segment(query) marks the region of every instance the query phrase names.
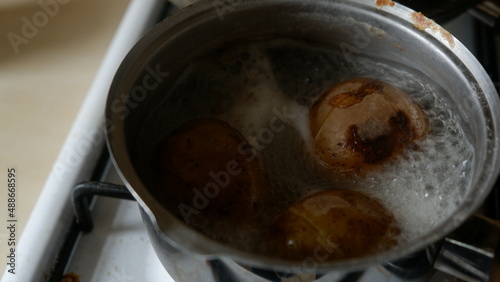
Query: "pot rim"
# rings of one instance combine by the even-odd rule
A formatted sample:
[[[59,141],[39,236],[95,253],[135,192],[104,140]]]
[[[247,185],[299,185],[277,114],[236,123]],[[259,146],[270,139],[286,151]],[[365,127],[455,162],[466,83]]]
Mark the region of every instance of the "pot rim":
[[[122,180],[151,220],[156,234],[176,247],[186,252],[211,258],[216,257],[230,258],[243,264],[266,268],[272,267],[278,270],[288,270],[297,265],[300,261],[266,257],[234,249],[201,234],[190,228],[160,205],[148,191],[139,178],[128,155],[125,139],[124,119],[121,118],[121,113],[111,110],[113,101],[122,93],[127,93],[127,84],[122,82],[134,76],[133,69],[129,66],[139,64],[136,59],[165,32],[171,32],[184,24],[214,16],[214,9],[212,1],[202,1],[181,10],[158,24],[144,36],[130,51],[118,69],[110,89],[106,106],[106,118],[110,124],[107,128],[107,146],[111,153],[111,158]],[[458,40],[443,33],[439,28],[428,28],[424,30],[414,30],[428,40],[433,40],[437,47],[449,56],[458,57],[471,73],[471,82],[484,101],[482,108],[489,137],[487,145],[490,153],[485,157],[490,165],[482,172],[477,182],[472,184],[483,189],[473,200],[469,197],[460,204],[462,210],[452,215],[450,219],[433,228],[426,237],[416,238],[414,244],[405,244],[390,250],[360,258],[330,262],[320,262],[315,269],[319,271],[330,271],[335,269],[348,270],[359,269],[384,262],[392,261],[415,252],[441,239],[460,225],[481,205],[493,185],[500,170],[499,153],[500,140],[497,134],[500,123],[500,115],[490,109],[499,108],[500,103],[492,82],[479,62]],[[397,3],[393,6],[377,7],[373,0],[343,0],[335,2],[382,15],[391,19],[394,24],[414,25],[414,11]],[[269,1],[245,0],[232,11],[257,7],[262,5],[301,4],[303,0],[275,0]],[[330,0],[320,0],[313,4],[329,4]]]

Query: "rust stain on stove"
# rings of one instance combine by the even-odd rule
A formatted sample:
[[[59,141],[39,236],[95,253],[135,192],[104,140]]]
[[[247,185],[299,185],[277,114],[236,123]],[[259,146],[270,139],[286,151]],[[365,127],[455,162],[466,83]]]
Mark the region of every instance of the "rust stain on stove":
[[[391,0],[376,0],[375,3],[376,6],[379,7],[387,6],[391,6],[391,7],[395,5],[395,3]]]
[[[454,47],[455,45],[454,39],[452,35],[446,30],[437,24],[432,20],[426,17],[420,12],[414,12],[410,15],[412,16],[413,24],[416,28],[420,30],[424,30],[428,28],[435,32],[439,32],[440,35],[448,42],[451,47]]]
[[[74,273],[67,273],[69,274],[65,274],[61,279],[61,282],[80,282],[80,279],[78,275]]]

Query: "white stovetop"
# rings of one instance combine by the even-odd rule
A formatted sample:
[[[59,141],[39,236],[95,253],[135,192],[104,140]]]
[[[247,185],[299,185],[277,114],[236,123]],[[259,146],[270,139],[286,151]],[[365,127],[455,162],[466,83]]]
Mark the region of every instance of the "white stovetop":
[[[97,197],[92,213],[94,225],[92,232],[82,235],[67,271],[67,273],[73,274],[79,277],[81,281],[110,282],[142,281],[146,282],[169,281],[174,281],[160,263],[152,247],[140,215],[138,204],[134,201],[122,200],[103,197]],[[120,179],[112,165],[108,163],[109,172],[105,182],[120,184]]]
[[[17,198],[18,206],[17,236],[20,237],[43,187],[93,80],[127,6],[131,0],[72,0],[60,6],[58,11],[45,25],[40,27],[35,35],[25,44],[19,45],[17,54],[7,36],[11,33],[22,36],[23,18],[31,20],[33,15],[43,10],[38,0],[0,0],[0,169],[0,208],[5,206],[7,196],[4,192],[7,166],[17,167],[19,187]],[[7,229],[0,228],[0,278],[5,267]],[[3,208],[0,211],[0,222],[5,225],[7,213]]]
[[[132,0],[127,9],[117,31],[107,35],[113,39],[91,86],[82,104],[78,105],[79,112],[63,145],[59,145],[59,154],[54,163],[48,178],[29,219],[19,216],[18,220],[26,224],[23,232],[17,229],[16,262],[16,274],[5,272],[1,281],[42,281],[44,273],[49,273],[51,246],[60,241],[65,229],[64,224],[73,216],[69,199],[71,187],[87,177],[104,144],[102,125],[105,101],[110,84],[118,66],[130,48],[155,22],[163,11],[163,7],[167,4],[167,0]],[[24,185],[23,178],[29,173],[17,164],[18,172],[18,207],[32,208],[22,201],[25,196],[31,194],[38,195],[38,191],[32,191]],[[71,95],[71,82],[55,78],[40,81],[40,85],[52,82],[64,90],[66,95]],[[26,45],[27,49],[17,54],[33,58],[37,50],[30,50],[43,35],[44,29],[40,26],[39,35]],[[78,22],[80,27],[86,25],[91,21],[97,21],[89,25],[99,30],[99,13],[88,13],[89,17]],[[49,19],[57,23],[58,16],[69,16],[63,12],[73,3],[65,0],[66,6],[60,5],[58,13]],[[32,146],[24,148],[27,154],[45,150],[36,141],[36,136],[32,141]],[[42,119],[35,116],[30,119],[33,123],[34,131],[43,130],[44,123],[38,124]],[[48,65],[59,56],[49,51],[50,55],[43,61]],[[29,12],[33,14],[45,10],[33,2],[33,7]],[[87,47],[84,40],[73,43],[74,48]],[[57,120],[57,116],[53,110],[47,109],[45,113]],[[0,240],[1,246],[7,245],[5,240],[6,236],[2,230]],[[77,7],[73,16],[85,10],[85,5]],[[37,70],[42,78],[47,71],[41,68]],[[22,79],[17,81],[20,86],[31,81]],[[92,32],[78,35],[92,37]],[[39,99],[52,95],[41,93]],[[2,148],[3,152],[10,152],[9,148]],[[49,21],[43,28],[50,29]],[[16,165],[15,161],[4,166]],[[67,75],[74,74],[68,69]],[[0,266],[6,267],[3,261]],[[0,198],[5,204],[6,199]],[[80,58],[84,63],[86,58]],[[2,249],[2,254],[8,253]],[[61,44],[74,42],[60,42]],[[68,35],[67,40],[72,40]],[[62,36],[59,40],[66,39]],[[60,107],[65,107],[64,102]],[[19,17],[23,19],[22,13]]]

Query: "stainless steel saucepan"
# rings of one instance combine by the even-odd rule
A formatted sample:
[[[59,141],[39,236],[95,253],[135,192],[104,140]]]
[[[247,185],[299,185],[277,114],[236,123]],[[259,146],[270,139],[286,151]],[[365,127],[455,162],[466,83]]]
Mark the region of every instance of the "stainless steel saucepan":
[[[422,15],[391,1],[357,0],[315,0],[224,1],[213,0],[198,2],[179,11],[158,24],[137,43],[120,66],[109,93],[106,116],[109,123],[107,135],[112,158],[125,184],[139,203],[156,252],[168,271],[178,281],[349,281],[365,273],[381,280],[421,280],[429,277],[440,248],[455,241],[442,241],[477,211],[495,182],[500,169],[499,148],[500,103],[492,81],[472,54],[455,38],[439,26]],[[353,63],[367,59],[407,70],[429,80],[442,94],[441,98],[461,123],[473,148],[473,156],[468,159],[472,175],[456,193],[464,193],[463,199],[455,204],[453,211],[433,224],[428,232],[390,250],[365,257],[340,261],[307,263],[300,261],[273,258],[236,249],[212,239],[193,229],[163,206],[151,191],[150,186],[154,181],[154,165],[147,163],[164,132],[192,116],[210,114],[204,111],[204,101],[182,100],[182,94],[176,93],[177,97],[171,97],[175,83],[191,63],[204,57],[223,45],[232,42],[247,42],[275,38],[284,38],[339,53],[345,63]],[[470,277],[486,279],[482,270],[473,269]],[[177,102],[177,107],[161,109],[165,104]],[[439,260],[442,266],[446,264],[441,253]],[[206,107],[215,106],[207,102]],[[445,175],[451,178],[459,175]]]

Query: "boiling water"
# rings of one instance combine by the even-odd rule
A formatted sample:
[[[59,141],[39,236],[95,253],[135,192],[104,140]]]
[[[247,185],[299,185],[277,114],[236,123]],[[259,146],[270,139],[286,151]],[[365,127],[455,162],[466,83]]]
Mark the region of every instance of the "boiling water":
[[[394,215],[402,231],[400,243],[423,235],[450,216],[465,196],[468,188],[472,172],[473,150],[460,125],[460,119],[449,110],[451,106],[441,89],[429,79],[414,71],[366,58],[360,58],[354,63],[347,62],[342,54],[312,48],[300,43],[283,40],[229,46],[189,65],[178,78],[163,100],[146,120],[138,143],[147,158],[154,156],[155,152],[144,150],[152,140],[158,140],[183,123],[193,118],[212,117],[224,120],[242,133],[258,152],[258,157],[267,174],[272,192],[272,206],[268,211],[268,221],[263,223],[264,227],[289,206],[305,195],[318,190],[341,188],[355,189],[371,195],[381,201]],[[324,89],[343,80],[355,77],[370,77],[390,83],[412,96],[423,107],[431,126],[431,133],[417,144],[419,149],[407,151],[378,171],[346,181],[338,181],[320,171],[312,156],[312,146],[308,119],[309,109]],[[250,236],[247,229],[241,234],[220,233],[214,230],[206,230],[211,236],[244,248],[252,246],[260,231],[257,227]]]

